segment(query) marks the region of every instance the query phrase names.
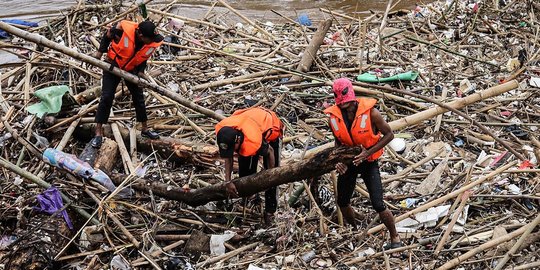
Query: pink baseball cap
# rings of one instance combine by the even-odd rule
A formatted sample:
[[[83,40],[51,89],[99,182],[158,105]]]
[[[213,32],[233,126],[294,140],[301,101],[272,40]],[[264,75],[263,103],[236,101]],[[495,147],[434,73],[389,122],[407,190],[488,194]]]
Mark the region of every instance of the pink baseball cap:
[[[336,80],[335,80],[333,84],[333,90],[336,104],[339,105],[350,101],[354,101],[356,99],[352,83],[349,79],[345,78],[340,78]]]

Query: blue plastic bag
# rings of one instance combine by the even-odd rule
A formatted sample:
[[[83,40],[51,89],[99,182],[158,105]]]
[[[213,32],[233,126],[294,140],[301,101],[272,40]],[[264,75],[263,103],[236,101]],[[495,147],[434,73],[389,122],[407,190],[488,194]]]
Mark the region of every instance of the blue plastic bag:
[[[298,16],[297,23],[298,21],[301,25],[306,26],[311,26],[312,24],[312,23],[307,14],[302,14]]]
[[[38,23],[32,22],[16,19],[7,19],[5,20],[0,20],[0,21],[11,24],[24,25],[22,26],[37,27],[38,25]],[[0,38],[8,38],[9,36],[10,35],[6,32],[2,30],[0,30]]]

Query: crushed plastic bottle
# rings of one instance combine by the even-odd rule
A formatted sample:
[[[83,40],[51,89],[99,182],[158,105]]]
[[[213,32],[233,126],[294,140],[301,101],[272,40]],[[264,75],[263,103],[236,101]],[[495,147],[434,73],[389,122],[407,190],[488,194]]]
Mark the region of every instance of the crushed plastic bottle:
[[[12,134],[8,132],[7,133],[0,137],[0,147],[6,146],[5,145],[5,141],[11,138],[12,138]]]

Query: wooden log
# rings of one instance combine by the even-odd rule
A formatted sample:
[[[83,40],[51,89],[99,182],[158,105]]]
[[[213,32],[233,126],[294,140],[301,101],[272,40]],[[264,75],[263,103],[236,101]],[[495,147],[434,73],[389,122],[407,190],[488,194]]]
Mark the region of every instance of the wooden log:
[[[186,162],[203,166],[213,167],[217,162],[221,162],[221,158],[219,156],[219,150],[216,145],[200,143],[179,139],[161,136],[158,140],[150,140],[137,134],[137,150],[146,153],[151,153],[154,151],[174,162]],[[92,133],[93,135],[94,124],[82,124],[76,130],[76,135],[78,139],[86,141],[91,139]],[[119,126],[119,130],[124,141],[129,141],[129,130],[123,127]],[[111,138],[113,137],[112,131],[110,126],[106,125],[104,128],[104,136]]]
[[[116,159],[118,155],[118,144],[113,140],[106,138],[105,137],[103,142],[95,161],[94,166],[95,169],[100,169],[105,173],[109,174],[117,163]]]
[[[489,88],[466,97],[457,99],[451,102],[444,104],[452,108],[457,109],[473,104],[476,102],[502,94],[512,90],[518,87],[518,82],[514,80],[506,83]],[[448,111],[448,110],[440,106],[436,106],[415,114],[390,122],[389,124],[393,131],[403,129],[414,125]],[[307,151],[306,156],[308,157],[313,155],[322,150],[327,149],[333,146],[335,142],[330,142]]]
[[[3,22],[0,22],[0,29],[19,37],[57,51],[89,64],[96,66],[104,70],[112,73],[123,78],[128,81],[153,90],[172,99],[182,105],[197,112],[201,113],[217,120],[221,120],[225,117],[213,111],[203,107],[166,88],[156,84],[153,84],[139,77],[116,67],[111,68],[111,64],[97,59],[88,55],[80,53],[75,50],[52,41],[40,35],[28,32],[17,28]]]
[[[320,22],[318,26],[317,30],[310,41],[304,52],[301,60],[296,69],[296,70],[300,72],[304,72],[304,73],[309,71],[313,62],[316,58],[318,50],[323,43],[326,35],[332,24],[332,19],[328,19]],[[295,81],[302,77],[295,75],[290,80]]]
[[[337,147],[339,148],[327,149],[309,159],[296,163],[266,170],[253,175],[235,179],[233,181],[241,197],[246,197],[279,185],[316,177],[332,171],[338,162],[348,163],[352,162],[353,157],[360,152],[360,149],[355,147]],[[202,205],[212,201],[217,201],[227,199],[224,183],[220,183],[206,187],[193,190],[180,190],[164,184],[139,178],[130,186],[135,189],[146,192],[151,192],[155,195],[183,202],[189,205],[194,206]],[[116,184],[120,183],[125,179],[125,175],[116,174],[111,177]]]
[[[78,104],[83,105],[81,104],[86,104],[93,100],[97,98],[101,95],[101,86],[97,86],[99,87],[93,87],[73,96],[73,97]]]

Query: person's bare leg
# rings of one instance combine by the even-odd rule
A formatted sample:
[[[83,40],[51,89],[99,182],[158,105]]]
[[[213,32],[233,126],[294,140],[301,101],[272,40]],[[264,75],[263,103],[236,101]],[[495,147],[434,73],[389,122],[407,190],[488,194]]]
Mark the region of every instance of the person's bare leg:
[[[95,132],[95,136],[103,136],[103,124],[99,123],[96,123]]]
[[[395,220],[393,215],[389,209],[385,209],[384,211],[380,212],[379,211],[379,216],[383,223],[384,223],[390,234],[391,240],[392,243],[396,243],[400,242],[400,238],[395,226]]]
[[[355,212],[351,205],[344,207],[340,207],[340,209],[342,213],[343,216],[347,222],[348,223],[353,226],[354,230],[355,228],[356,230],[357,226],[355,218]]]
[[[145,121],[146,122],[141,122],[141,131],[147,131],[148,129],[147,122]]]

